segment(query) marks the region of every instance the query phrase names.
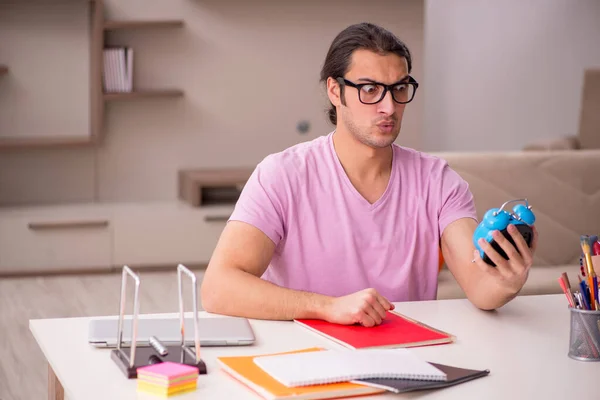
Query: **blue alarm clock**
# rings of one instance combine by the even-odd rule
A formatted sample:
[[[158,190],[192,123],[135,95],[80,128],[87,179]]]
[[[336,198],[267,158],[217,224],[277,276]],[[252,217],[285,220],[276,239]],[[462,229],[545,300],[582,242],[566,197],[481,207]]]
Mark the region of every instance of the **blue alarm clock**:
[[[488,257],[478,244],[478,240],[482,238],[488,242],[501,256],[508,260],[508,256],[496,242],[491,234],[495,230],[500,231],[507,240],[518,250],[514,241],[507,229],[509,225],[515,225],[530,248],[533,237],[533,231],[532,227],[535,222],[535,216],[526,198],[506,201],[500,208],[492,208],[485,213],[482,220],[475,230],[473,237],[473,242],[483,260],[488,264],[495,267],[495,263]],[[504,209],[507,205],[515,202],[523,202],[514,206],[510,212]]]

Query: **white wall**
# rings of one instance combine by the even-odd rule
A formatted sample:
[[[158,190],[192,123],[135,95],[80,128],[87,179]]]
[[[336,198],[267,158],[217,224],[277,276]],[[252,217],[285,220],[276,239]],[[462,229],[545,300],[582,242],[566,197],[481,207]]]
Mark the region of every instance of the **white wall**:
[[[511,0],[493,1],[471,0],[425,0],[425,81],[423,87],[425,93],[423,149],[430,151],[518,150],[533,141],[576,134],[578,129],[584,68],[600,67],[600,0]]]
[[[109,45],[131,45],[134,49],[134,86],[141,88],[176,87],[186,92],[183,98],[107,103],[105,119],[105,140],[101,147],[92,151],[78,149],[16,152],[0,154],[0,204],[49,203],[65,201],[89,201],[91,197],[104,202],[169,200],[177,197],[177,170],[185,168],[253,166],[266,155],[302,141],[313,139],[332,130],[325,113],[327,106],[325,91],[318,82],[320,69],[329,46],[336,34],[350,24],[367,21],[379,24],[393,31],[407,43],[414,56],[413,74],[418,81],[422,81],[423,0],[316,0],[294,1],[265,0],[105,0],[107,19],[184,19],[183,29],[153,29],[117,32],[106,36]],[[416,148],[420,148],[423,97],[419,95],[407,109],[399,143]],[[309,120],[312,129],[305,136],[296,133],[296,124],[302,120]],[[63,112],[61,118],[70,118],[70,113]],[[51,76],[51,72],[41,69],[41,73]]]

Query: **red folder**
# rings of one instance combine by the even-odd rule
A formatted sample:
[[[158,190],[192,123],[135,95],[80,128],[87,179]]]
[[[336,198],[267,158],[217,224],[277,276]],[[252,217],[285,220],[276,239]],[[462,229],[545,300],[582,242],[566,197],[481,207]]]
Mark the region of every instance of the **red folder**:
[[[336,324],[321,320],[300,319],[295,322],[305,327],[347,347],[356,349],[363,348],[389,348],[412,347],[450,343],[456,340],[454,336],[397,313],[388,311],[386,317],[381,324],[374,327],[365,327],[361,325],[346,325]]]

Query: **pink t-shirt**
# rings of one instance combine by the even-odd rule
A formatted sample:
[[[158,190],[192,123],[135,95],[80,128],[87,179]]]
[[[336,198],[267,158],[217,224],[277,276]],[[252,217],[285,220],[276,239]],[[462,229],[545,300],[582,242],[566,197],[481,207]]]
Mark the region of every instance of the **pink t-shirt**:
[[[331,134],[296,145],[281,152],[267,156],[256,168],[244,187],[230,220],[244,221],[263,231],[276,245],[273,258],[262,278],[283,287],[335,296],[345,295],[371,287],[391,301],[435,300],[437,293],[439,239],[447,225],[460,218],[477,218],[472,195],[466,182],[441,159],[418,151],[393,145],[393,162],[388,186],[380,199],[371,204],[354,188],[337,157]]]

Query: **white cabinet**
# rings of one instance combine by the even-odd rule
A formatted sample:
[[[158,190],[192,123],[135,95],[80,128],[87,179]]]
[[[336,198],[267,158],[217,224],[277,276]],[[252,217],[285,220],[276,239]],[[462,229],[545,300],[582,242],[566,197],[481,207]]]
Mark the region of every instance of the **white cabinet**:
[[[149,203],[95,203],[37,207],[0,209],[0,274],[37,273],[114,269],[127,265],[138,268],[149,267],[175,267],[179,263],[195,266],[204,265],[208,263],[227,220],[233,210],[233,205],[195,207],[180,201]]]
[[[114,255],[113,262],[118,267],[124,265],[140,267],[163,266],[175,266],[179,263],[194,265],[207,264],[228,218],[233,210],[233,206],[219,206],[193,207],[183,202],[170,202],[166,203],[143,203],[117,206],[114,211]]]
[[[111,268],[112,260],[112,228],[110,211],[100,207],[91,207],[79,205],[74,205],[69,207],[59,206],[5,209],[0,212],[0,272],[5,273],[27,273]]]

